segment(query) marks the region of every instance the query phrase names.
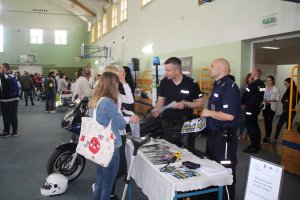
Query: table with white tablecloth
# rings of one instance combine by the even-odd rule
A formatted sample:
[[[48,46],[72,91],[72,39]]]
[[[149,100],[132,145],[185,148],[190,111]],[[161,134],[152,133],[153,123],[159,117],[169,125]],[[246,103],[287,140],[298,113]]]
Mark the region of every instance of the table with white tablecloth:
[[[145,195],[151,200],[169,200],[176,199],[184,196],[178,196],[178,192],[189,193],[189,196],[202,193],[200,192],[191,194],[191,192],[202,190],[210,186],[214,186],[217,188],[211,191],[219,191],[219,200],[222,195],[223,186],[231,185],[233,181],[233,177],[229,170],[216,162],[208,159],[201,159],[185,149],[182,149],[164,140],[156,140],[169,147],[171,152],[181,151],[181,159],[170,165],[180,165],[184,161],[190,161],[201,164],[201,167],[197,171],[201,175],[196,177],[191,177],[187,179],[178,179],[168,173],[160,172],[160,168],[165,165],[155,165],[146,157],[142,151],[139,151],[134,161],[131,172],[131,176],[135,181],[135,182],[142,190]],[[129,167],[132,156],[133,147],[132,142],[128,139],[126,143],[126,151],[127,163]],[[208,192],[201,192],[206,193]]]

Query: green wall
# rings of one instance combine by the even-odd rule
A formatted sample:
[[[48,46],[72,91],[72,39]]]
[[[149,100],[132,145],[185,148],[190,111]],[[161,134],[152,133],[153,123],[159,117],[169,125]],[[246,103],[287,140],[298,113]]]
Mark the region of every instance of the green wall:
[[[193,56],[193,78],[199,81],[200,72],[200,68],[205,68],[210,66],[212,60],[216,58],[223,57],[227,59],[230,63],[231,67],[231,74],[234,75],[238,84],[240,83],[241,72],[242,64],[244,69],[249,61],[250,57],[250,50],[247,49],[251,46],[247,44],[240,41],[235,42],[227,43],[209,46],[174,52],[158,55],[162,61],[172,56],[180,57],[184,57]],[[153,55],[149,56],[145,56],[140,59],[140,63],[141,69],[138,75],[140,78],[142,75],[142,71],[147,70],[151,70],[152,62]],[[248,55],[249,59],[246,59]],[[243,46],[243,51],[241,50]]]

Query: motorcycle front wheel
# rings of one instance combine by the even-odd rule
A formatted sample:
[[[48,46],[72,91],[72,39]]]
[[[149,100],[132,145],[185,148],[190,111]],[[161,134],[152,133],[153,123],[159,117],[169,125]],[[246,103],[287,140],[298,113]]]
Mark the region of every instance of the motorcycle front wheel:
[[[63,147],[60,149],[55,150],[50,157],[47,164],[47,173],[50,174],[55,173],[59,173],[64,175],[68,178],[69,182],[71,182],[78,178],[84,169],[86,160],[82,155],[76,154],[76,150],[73,148],[69,147],[65,146],[67,147]],[[72,167],[71,165],[70,167],[71,161],[74,155],[77,155],[77,157]]]

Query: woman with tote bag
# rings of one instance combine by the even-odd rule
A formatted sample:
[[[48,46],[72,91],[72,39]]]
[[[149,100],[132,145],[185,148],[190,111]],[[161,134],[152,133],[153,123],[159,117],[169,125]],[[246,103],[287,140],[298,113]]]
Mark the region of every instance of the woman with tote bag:
[[[112,158],[108,166],[104,167],[100,165],[97,165],[96,185],[94,185],[94,189],[93,200],[109,200],[113,185],[115,181],[119,166],[120,158],[119,148],[120,148],[122,143],[119,131],[126,127],[126,123],[124,119],[117,109],[118,95],[119,78],[116,74],[109,72],[104,72],[101,77],[95,89],[95,93],[89,102],[89,108],[94,109],[93,112],[96,112],[96,119],[99,124],[106,126],[108,126],[111,120],[111,129],[115,136],[114,144],[115,148]]]

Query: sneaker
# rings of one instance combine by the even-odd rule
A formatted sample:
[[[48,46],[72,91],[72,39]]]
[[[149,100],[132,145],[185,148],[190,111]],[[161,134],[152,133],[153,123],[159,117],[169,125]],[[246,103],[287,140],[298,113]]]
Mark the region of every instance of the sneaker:
[[[53,114],[57,112],[55,110],[51,110],[53,111],[51,111],[49,112]]]
[[[270,139],[268,138],[264,138],[262,142],[263,144],[267,144],[270,143]]]
[[[277,139],[274,139],[272,140],[271,141],[272,144],[277,144]]]
[[[50,112],[46,110],[45,113],[49,113]]]
[[[94,194],[95,191],[95,187],[96,183],[93,183],[92,186],[92,190]]]
[[[17,132],[12,132],[11,131],[10,136],[17,137],[18,136]]]
[[[257,153],[260,151],[256,148],[252,147],[249,147],[245,149],[242,151],[245,153]]]
[[[116,194],[112,194],[114,195],[110,195],[110,200],[120,200],[117,196]]]
[[[0,136],[1,137],[9,137],[11,135],[9,133],[5,132],[3,132]]]

